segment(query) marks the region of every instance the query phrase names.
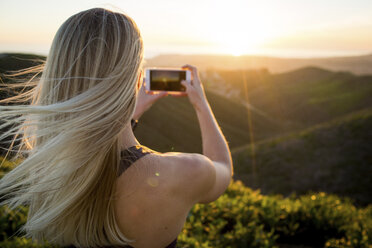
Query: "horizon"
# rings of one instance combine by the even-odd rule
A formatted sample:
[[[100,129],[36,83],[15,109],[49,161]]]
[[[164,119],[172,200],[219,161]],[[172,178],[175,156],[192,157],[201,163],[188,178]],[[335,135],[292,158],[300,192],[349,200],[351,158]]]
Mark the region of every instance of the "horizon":
[[[229,2],[206,0],[200,1],[192,0],[186,4],[169,0],[151,1],[142,1],[128,0],[124,1],[112,0],[108,2],[100,0],[84,0],[79,2],[67,0],[62,3],[55,1],[44,2],[40,0],[32,1],[17,0],[10,2],[4,2],[0,3],[1,10],[0,23],[8,23],[0,26],[0,53],[31,53],[47,56],[54,35],[63,22],[69,17],[81,11],[94,7],[101,7],[115,11],[121,11],[132,17],[139,27],[144,40],[145,58],[150,59],[162,54],[203,55],[261,56],[284,58],[316,58],[360,56],[372,53],[372,35],[370,31],[372,27],[372,17],[368,10],[372,8],[372,2],[365,0],[356,0],[351,3],[345,0],[336,1],[332,0],[325,1],[315,0],[310,3],[304,0],[283,0],[280,4],[274,1],[256,2],[237,0],[233,0]]]
[[[269,58],[276,59],[287,59],[291,60],[292,59],[297,60],[295,59],[304,60],[321,59],[344,58],[357,57],[372,56],[372,50],[371,52],[359,53],[352,53],[326,54],[328,53],[322,54],[318,54],[318,56],[305,56],[307,55],[299,56],[287,56],[288,54],[282,56],[278,55],[262,54],[246,54],[238,55],[219,53],[221,54],[215,53],[216,54],[210,53],[171,53],[173,52],[166,53],[162,53],[156,54],[151,57],[144,57],[145,60],[150,60],[158,57],[165,56],[204,56],[231,57],[237,59],[247,57]],[[46,57],[49,55],[45,53],[30,52],[24,51],[4,51],[0,50],[0,55],[5,54],[18,54],[31,55],[42,56]]]

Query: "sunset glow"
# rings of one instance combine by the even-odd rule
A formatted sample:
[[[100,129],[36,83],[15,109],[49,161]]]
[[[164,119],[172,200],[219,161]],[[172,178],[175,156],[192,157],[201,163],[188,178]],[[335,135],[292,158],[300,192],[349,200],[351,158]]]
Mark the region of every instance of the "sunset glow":
[[[266,15],[268,14],[263,12],[259,5],[247,1],[237,0],[232,0],[227,5],[225,1],[216,1],[213,7],[213,11],[209,14],[208,31],[211,43],[219,46],[224,53],[231,54],[237,56],[244,54],[254,53],[256,49],[266,41],[275,36],[275,33],[272,25],[270,25],[270,17]]]
[[[372,16],[369,11],[372,7],[372,1],[363,0],[349,1],[344,0],[336,1],[329,0],[323,1],[319,0],[309,1],[302,0],[264,1],[230,0],[232,1],[212,0],[191,0],[187,2],[165,0],[153,1],[141,1],[129,0],[125,1],[113,0],[108,2],[100,0],[67,1],[35,1],[16,0],[0,2],[1,13],[0,18],[0,52],[27,52],[43,54],[47,54],[55,33],[61,24],[70,16],[80,11],[95,7],[102,7],[114,10],[123,11],[134,19],[138,25],[144,38],[146,58],[162,54],[228,54],[237,56],[248,54],[256,54],[289,57],[312,57],[319,56],[365,54],[372,52]]]

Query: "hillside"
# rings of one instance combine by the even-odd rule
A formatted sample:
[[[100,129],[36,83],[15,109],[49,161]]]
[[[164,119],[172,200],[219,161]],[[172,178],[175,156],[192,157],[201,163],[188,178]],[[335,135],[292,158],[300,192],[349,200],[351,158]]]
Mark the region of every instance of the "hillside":
[[[235,178],[243,181],[245,185],[255,188],[260,188],[264,194],[277,193],[288,195],[294,192],[301,194],[310,191],[322,191],[351,197],[361,204],[367,204],[372,202],[372,177],[372,143],[372,107],[326,124],[319,125],[307,130],[277,139],[257,143],[255,147],[247,146],[236,149],[232,151],[235,169]],[[256,173],[253,172],[256,167]]]
[[[161,152],[171,151],[188,152],[202,152],[201,141],[201,136],[196,114],[192,106],[187,98],[176,98],[170,96],[161,99],[148,111],[142,116],[139,124],[135,132],[138,139],[143,144]],[[209,91],[206,93],[215,114],[228,141],[232,147],[238,147],[246,144],[249,139],[248,126],[248,114],[247,109],[243,105],[232,100]],[[0,58],[0,74],[12,70],[17,70],[31,66],[36,65],[41,57],[25,54],[3,54]],[[258,115],[253,118],[253,124],[258,128],[255,130],[257,139],[263,139],[268,138],[280,131],[275,123]],[[4,98],[8,92],[0,91],[0,98]]]
[[[250,143],[249,128],[253,131],[255,141],[261,140],[308,128],[314,125],[320,124],[364,108],[372,106],[372,76],[358,76],[348,73],[336,73],[321,69],[309,67],[286,73],[278,74],[271,74],[265,70],[253,71],[231,71],[209,70],[202,73],[202,79],[206,87],[207,97],[229,143],[233,149],[240,144]],[[136,132],[140,141],[151,147],[155,147],[161,151],[170,150],[196,152],[201,152],[200,133],[195,113],[186,99],[168,97],[156,103],[154,107],[144,115]],[[253,121],[249,124],[248,116]],[[244,76],[246,80],[246,85],[244,85]]]
[[[272,74],[265,70],[234,70],[230,71],[222,70],[208,70],[202,74],[208,90],[217,91],[228,96],[230,94],[232,99],[241,103],[247,103],[252,107],[252,111],[274,121],[281,127],[283,132],[303,129],[319,123],[326,122],[372,105],[372,76],[357,76],[350,73],[333,72],[318,68],[310,67],[306,67],[294,71],[277,74]]]
[[[146,60],[146,66],[171,66],[178,67],[187,64],[197,65],[202,70],[210,69],[235,70],[248,69],[255,70],[265,68],[274,73],[280,73],[294,70],[305,67],[313,66],[322,68],[333,71],[348,71],[358,75],[372,74],[372,55],[341,57],[319,58],[306,58],[302,59],[294,58],[284,58],[261,56],[256,56],[246,55],[235,57],[237,56],[221,55],[180,55],[171,54],[167,55],[160,55]]]
[[[254,141],[260,141],[320,124],[364,108],[372,106],[372,76],[358,76],[348,73],[337,73],[314,67],[308,67],[285,73],[273,74],[266,70],[208,70],[200,72],[206,89],[206,93],[211,106],[231,148],[235,148],[247,144],[252,141],[248,130],[252,130]],[[200,131],[195,113],[187,98],[174,98],[169,96],[160,100],[147,112],[142,117],[135,133],[141,143],[161,152],[169,151],[190,152],[202,152]],[[0,72],[24,68],[35,64],[34,59],[41,59],[37,56],[20,54],[3,54],[0,58]]]
[[[200,130],[195,111],[187,98],[174,98],[170,96],[161,99],[148,111],[141,117],[140,122],[135,132],[136,136],[140,142],[149,147],[153,147],[159,151],[198,152],[202,152],[201,135]],[[237,147],[246,144],[250,139],[248,128],[248,113],[246,108],[242,105],[218,95],[207,91],[206,94],[211,106],[225,136],[231,147]],[[271,137],[280,131],[278,126],[274,123],[260,116],[255,114],[252,122],[255,127],[255,137],[260,140]]]
[[[9,53],[3,53],[1,54],[0,55],[0,73],[5,73],[9,71],[19,70],[22,69],[40,64],[45,58],[44,56],[34,55],[35,54]]]
[[[263,194],[246,187],[238,181],[231,184],[227,192],[214,203],[206,205],[199,204],[194,207],[188,216],[184,230],[179,237],[180,244],[186,247],[336,247],[370,247],[372,236],[371,224],[372,208],[357,208],[348,201],[327,193],[334,193],[352,198],[358,206],[372,203],[372,154],[372,76],[364,76],[343,72],[335,72],[315,67],[306,67],[283,73],[273,73],[266,69],[244,70],[207,69],[200,72],[210,104],[232,151],[235,171],[234,178],[255,189],[259,188]],[[200,131],[195,112],[187,98],[174,98],[169,96],[160,100],[142,116],[135,132],[137,138],[142,144],[159,151],[202,152]],[[30,241],[13,235],[27,217],[27,208],[23,207],[20,211],[11,211],[5,206],[0,208],[0,247],[33,247]],[[38,56],[17,54],[1,54],[0,59],[0,73],[20,69],[37,64]],[[264,194],[283,194],[287,196],[294,192],[299,194],[310,193],[296,197],[284,198],[278,195],[270,196]],[[14,165],[6,161],[0,171],[0,177]],[[0,90],[0,99],[8,93]],[[308,191],[324,191],[315,194]],[[249,144],[254,137],[254,146]]]

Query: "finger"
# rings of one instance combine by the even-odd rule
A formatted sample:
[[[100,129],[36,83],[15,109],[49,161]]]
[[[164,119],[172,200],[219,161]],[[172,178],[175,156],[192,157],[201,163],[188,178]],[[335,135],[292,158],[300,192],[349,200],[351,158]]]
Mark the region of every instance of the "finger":
[[[191,70],[196,68],[197,67],[187,64],[181,67],[184,69],[191,69]]]
[[[177,94],[169,94],[173,97],[183,97],[187,96],[187,93],[181,93]]]
[[[152,99],[153,98],[157,98],[166,96],[168,93],[167,91],[163,91],[159,92],[160,91],[155,92],[153,91],[149,91],[148,95],[150,95]]]
[[[143,82],[141,86],[140,91],[147,93],[148,93],[148,90],[146,89],[145,82]]]
[[[181,83],[186,89],[186,90],[190,87],[192,86],[191,81],[193,80],[186,81],[188,80],[182,80]]]
[[[193,80],[198,78],[199,77],[197,68],[194,66],[187,64],[181,67],[184,69],[186,69],[191,71],[192,72],[191,75],[191,79]]]
[[[166,92],[162,92],[155,95],[157,99],[164,97],[168,95],[168,92],[164,91]]]
[[[181,83],[186,89],[185,91],[187,92],[190,91],[190,90],[192,86],[191,87],[191,82],[184,80],[182,80]]]
[[[181,67],[184,69],[188,69],[191,70],[195,75],[197,72],[197,67],[187,64]]]

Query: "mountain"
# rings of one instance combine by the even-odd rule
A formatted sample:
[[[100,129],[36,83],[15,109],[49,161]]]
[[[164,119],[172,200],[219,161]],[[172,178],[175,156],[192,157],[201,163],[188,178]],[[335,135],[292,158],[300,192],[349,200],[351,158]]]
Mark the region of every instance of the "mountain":
[[[372,55],[341,57],[319,58],[282,58],[263,56],[257,56],[245,55],[241,56],[219,55],[178,55],[170,54],[168,55],[160,55],[146,60],[146,66],[158,66],[179,67],[186,64],[191,64],[197,66],[200,70],[213,69],[233,70],[260,69],[265,68],[274,73],[278,73],[285,72],[311,66],[318,67],[333,71],[348,71],[358,75],[372,74]]]
[[[357,76],[350,73],[335,72],[313,67],[308,67],[285,73],[273,74],[264,69],[258,70],[206,70],[201,72],[202,80],[205,86],[207,97],[224,134],[232,149],[249,143],[268,139],[304,129],[320,123],[326,122],[372,105],[372,76]],[[141,143],[161,152],[169,151],[190,152],[202,152],[200,131],[195,112],[187,98],[174,98],[169,96],[160,100],[148,111],[141,118],[135,133]],[[0,58],[0,72],[24,68],[35,64],[41,58],[33,55],[11,54],[2,54]]]
[[[202,73],[203,79],[207,89],[225,96],[233,100],[249,106],[252,112],[271,120],[281,127],[283,132],[298,130],[345,115],[372,105],[372,76],[357,76],[347,72],[335,72],[313,67],[307,67],[293,71],[284,73],[272,74],[265,70],[208,70]]]
[[[176,98],[170,96],[161,99],[148,111],[142,116],[135,133],[141,143],[161,152],[169,151],[190,152],[202,152],[200,131],[195,111],[187,98]],[[231,146],[236,147],[246,144],[249,140],[248,125],[248,115],[247,108],[241,104],[233,101],[232,100],[212,92],[206,92],[212,108]],[[38,64],[43,57],[25,54],[2,54],[0,57],[0,74],[12,70],[17,70]],[[259,139],[267,138],[278,131],[274,123],[257,115],[253,122],[255,125],[260,127],[256,132]],[[7,92],[3,91],[0,94],[0,98],[6,97]]]
[[[349,72],[335,72],[315,67],[306,67],[287,72],[273,73],[266,69],[206,69],[200,71],[207,97],[231,149],[235,168],[235,178],[243,180],[245,184],[254,188],[261,188],[264,193],[280,193],[288,195],[294,192],[301,194],[310,190],[331,192],[352,197],[362,204],[371,202],[371,165],[372,97],[372,75],[356,75]],[[202,153],[201,136],[196,114],[187,98],[176,98],[169,96],[155,103],[141,118],[135,134],[140,143],[160,152],[174,151],[179,152],[193,152]],[[38,56],[17,54],[1,54],[0,59],[0,74],[10,70],[20,69],[40,63]],[[5,97],[6,92],[0,90],[0,98]],[[251,170],[254,164],[256,173]]]
[[[170,151],[185,152],[202,152],[201,134],[195,111],[187,98],[176,98],[169,96],[155,103],[150,110],[144,113],[135,132],[136,136],[141,143],[162,152]],[[207,91],[206,94],[212,109],[230,146],[237,147],[248,143],[250,139],[248,114],[250,114],[246,107],[229,99],[211,92]],[[255,137],[258,139],[263,139],[271,137],[280,131],[279,127],[273,122],[255,113],[252,122],[255,127]]]
[[[265,194],[280,193],[286,195],[293,193],[302,194],[310,191],[334,193],[352,198],[359,204],[368,204],[372,202],[372,143],[372,108],[368,108],[324,124],[318,125],[303,131],[282,137],[238,148],[232,151],[235,170],[235,178],[243,181],[245,185],[254,188],[259,188]]]
[[[46,58],[43,56],[31,54],[15,53],[0,53],[0,73],[5,73],[11,71],[20,70],[29,67],[37,65],[43,62]]]

